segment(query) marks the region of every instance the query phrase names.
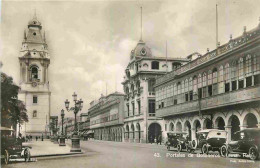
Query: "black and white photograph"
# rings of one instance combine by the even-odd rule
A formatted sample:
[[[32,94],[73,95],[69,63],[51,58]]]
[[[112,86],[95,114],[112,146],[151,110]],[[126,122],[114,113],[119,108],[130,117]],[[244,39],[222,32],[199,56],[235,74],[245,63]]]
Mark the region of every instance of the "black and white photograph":
[[[0,29],[1,115],[0,120],[1,148],[1,168],[217,168],[260,168],[260,0],[0,0]]]

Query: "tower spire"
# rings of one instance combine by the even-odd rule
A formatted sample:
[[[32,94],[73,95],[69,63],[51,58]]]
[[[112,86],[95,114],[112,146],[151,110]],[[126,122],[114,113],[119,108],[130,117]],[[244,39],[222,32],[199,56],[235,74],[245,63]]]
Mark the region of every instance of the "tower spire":
[[[141,35],[140,39],[142,42],[142,6],[140,7],[141,11]]]

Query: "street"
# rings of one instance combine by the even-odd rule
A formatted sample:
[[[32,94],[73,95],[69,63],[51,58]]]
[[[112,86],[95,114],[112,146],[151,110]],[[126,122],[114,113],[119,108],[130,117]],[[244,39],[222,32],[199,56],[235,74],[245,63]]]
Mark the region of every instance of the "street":
[[[150,144],[140,144],[128,143],[100,141],[81,141],[81,147],[85,152],[85,154],[78,155],[72,156],[66,156],[39,158],[37,162],[31,162],[27,163],[23,162],[15,163],[11,163],[2,167],[7,168],[67,168],[122,168],[120,167],[129,168],[151,168],[156,167],[160,168],[163,167],[168,168],[172,167],[181,168],[185,168],[189,167],[196,168],[205,168],[216,167],[221,168],[228,167],[245,168],[243,167],[252,168],[258,168],[260,164],[259,161],[254,162],[248,159],[236,158],[208,157],[209,158],[201,157],[197,157],[197,154],[194,154],[193,157],[188,157],[188,153],[184,152],[179,153],[175,150],[167,151],[166,147],[162,145]]]

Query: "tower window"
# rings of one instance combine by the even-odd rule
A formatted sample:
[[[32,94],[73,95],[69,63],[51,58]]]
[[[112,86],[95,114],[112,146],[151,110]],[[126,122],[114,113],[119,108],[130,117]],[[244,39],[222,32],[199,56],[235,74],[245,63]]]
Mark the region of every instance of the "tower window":
[[[33,112],[33,118],[36,118],[37,116],[37,111],[35,109]]]
[[[39,79],[38,71],[38,67],[36,66],[32,66],[30,70],[31,70],[31,81],[34,81]]]
[[[33,103],[36,104],[38,103],[38,97],[37,96],[33,96]]]
[[[33,35],[36,36],[36,32],[34,32]]]

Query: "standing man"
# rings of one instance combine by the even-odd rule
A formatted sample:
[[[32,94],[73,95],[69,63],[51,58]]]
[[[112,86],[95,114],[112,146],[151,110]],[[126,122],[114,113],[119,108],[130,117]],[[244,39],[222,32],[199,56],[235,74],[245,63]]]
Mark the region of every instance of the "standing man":
[[[162,138],[160,134],[158,137],[157,146],[159,142],[161,146],[161,144]]]

